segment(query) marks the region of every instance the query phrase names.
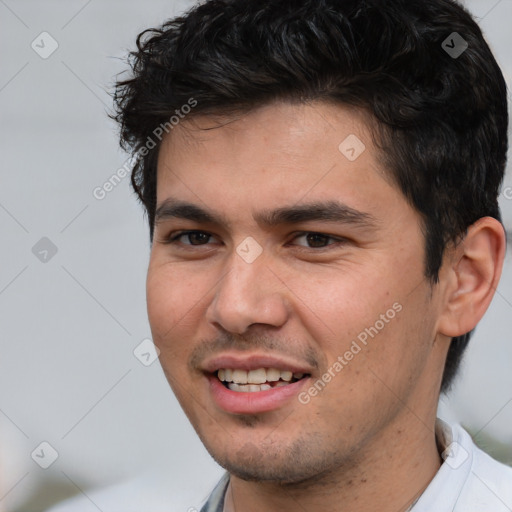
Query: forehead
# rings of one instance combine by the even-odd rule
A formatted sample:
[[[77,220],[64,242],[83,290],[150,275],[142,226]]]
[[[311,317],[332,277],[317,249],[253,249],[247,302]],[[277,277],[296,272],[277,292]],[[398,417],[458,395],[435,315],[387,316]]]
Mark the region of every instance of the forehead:
[[[380,161],[380,155],[374,145],[368,121],[362,112],[327,103],[296,104],[276,102],[239,115],[221,117],[196,116],[189,120],[185,119],[164,138],[158,158],[157,206],[172,195],[211,208],[215,207],[239,215],[244,210],[268,209],[307,201],[309,203],[321,200],[338,200],[360,211],[377,210],[401,193],[390,183],[389,174]]]
[[[196,115],[184,119],[165,137],[160,154],[165,156],[169,151],[194,153],[205,149],[213,156],[227,156],[226,151],[228,147],[247,160],[246,165],[250,164],[249,158],[252,154],[262,160],[282,156],[303,160],[318,159],[319,153],[329,148],[337,150],[336,157],[343,155],[354,161],[365,148],[375,151],[369,126],[373,124],[373,119],[363,110],[328,102],[318,101],[307,103],[293,103],[280,100],[243,112],[226,115]],[[350,146],[339,148],[339,144],[348,139],[356,143],[355,154],[349,152]],[[261,152],[261,143],[265,144],[265,152]]]

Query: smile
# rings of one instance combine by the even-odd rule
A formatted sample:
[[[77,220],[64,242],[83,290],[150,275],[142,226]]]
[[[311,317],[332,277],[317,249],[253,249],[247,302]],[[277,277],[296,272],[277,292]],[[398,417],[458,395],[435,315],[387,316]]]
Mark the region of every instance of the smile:
[[[220,368],[216,373],[218,379],[222,382],[224,386],[232,391],[251,393],[265,391],[272,389],[289,385],[303,378],[307,374],[301,373],[295,373],[287,370],[285,371],[273,368],[261,368],[248,371],[241,369]]]

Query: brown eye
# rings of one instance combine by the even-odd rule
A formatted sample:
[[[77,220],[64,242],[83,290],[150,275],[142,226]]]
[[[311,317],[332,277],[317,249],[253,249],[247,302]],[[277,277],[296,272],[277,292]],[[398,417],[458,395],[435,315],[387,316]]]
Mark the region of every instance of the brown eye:
[[[309,245],[313,247],[323,247],[327,245],[328,245],[328,243],[329,237],[322,235],[316,234],[312,233],[314,234],[308,234],[306,237],[307,240]]]
[[[207,243],[211,236],[205,233],[201,232],[192,232],[186,235],[191,243],[193,245],[201,245]]]
[[[199,231],[189,231],[185,232],[182,232],[170,238],[170,242],[179,242],[185,245],[205,245],[213,236],[205,232]]]
[[[300,243],[297,245],[305,246],[309,248],[323,248],[333,244],[340,241],[331,236],[325,234],[317,233],[304,233],[297,236],[294,240],[300,239],[304,239],[306,243]]]

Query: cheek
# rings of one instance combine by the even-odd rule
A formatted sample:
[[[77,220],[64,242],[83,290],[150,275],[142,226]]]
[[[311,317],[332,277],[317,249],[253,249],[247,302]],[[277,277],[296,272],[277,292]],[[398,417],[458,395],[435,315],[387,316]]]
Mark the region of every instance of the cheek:
[[[162,350],[170,350],[174,352],[187,344],[180,344],[175,341],[193,335],[192,330],[198,327],[197,314],[201,307],[201,298],[206,298],[206,294],[209,287],[200,279],[190,277],[177,266],[165,265],[160,266],[150,265],[147,276],[146,285],[146,294],[148,317],[155,344]]]
[[[353,265],[347,269],[334,268],[322,273],[317,273],[314,277],[297,274],[289,279],[289,285],[296,297],[295,304],[303,313],[303,318],[310,317],[312,321],[318,324],[319,328],[342,341],[351,339],[356,336],[367,327],[373,326],[386,311],[391,308],[399,294],[397,290],[390,289],[377,271],[373,272],[371,268]]]
[[[165,265],[159,267],[150,265],[147,276],[146,285],[146,294],[148,317],[154,342],[159,351],[159,360],[168,381],[182,407],[186,409],[187,404],[183,402],[186,396],[181,383],[185,382],[187,378],[187,362],[190,356],[191,344],[185,341],[193,339],[199,322],[194,320],[194,305],[198,302],[197,292],[193,285],[193,280],[185,278],[175,266]]]
[[[363,388],[382,387],[377,375],[391,383],[398,377],[400,367],[411,367],[416,365],[415,360],[426,346],[418,347],[419,351],[411,351],[411,345],[424,342],[417,339],[417,334],[428,313],[428,304],[425,300],[424,287],[419,286],[412,294],[407,286],[408,278],[402,271],[401,276],[386,274],[382,268],[364,266],[359,273],[355,267],[346,272],[334,270],[321,276],[317,274],[314,279],[305,279],[297,275],[290,287],[296,295],[295,306],[301,312],[300,321],[325,355],[327,366],[337,376],[331,390],[341,386],[345,391],[360,393]],[[338,364],[333,370],[333,365],[337,360]]]
[[[172,328],[176,321],[176,317],[179,313],[174,306],[176,302],[176,295],[181,291],[175,287],[177,283],[173,282],[172,275],[168,272],[163,272],[159,269],[156,271],[154,267],[150,266],[147,276],[146,283],[146,298],[149,321],[153,331],[153,334],[158,333],[157,339],[162,337],[165,332]]]

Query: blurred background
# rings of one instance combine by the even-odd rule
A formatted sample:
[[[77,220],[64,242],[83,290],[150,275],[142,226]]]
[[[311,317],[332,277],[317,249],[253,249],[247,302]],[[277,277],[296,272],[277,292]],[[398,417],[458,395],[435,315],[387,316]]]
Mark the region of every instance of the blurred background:
[[[0,324],[2,329],[0,367],[0,512],[40,512],[65,499],[73,498],[63,510],[98,511],[191,511],[202,503],[223,472],[209,457],[178,405],[151,350],[151,335],[146,315],[145,275],[149,254],[149,237],[145,218],[126,177],[104,194],[93,193],[124,165],[128,157],[118,148],[117,127],[106,117],[112,106],[108,93],[117,74],[127,68],[123,60],[141,30],[158,25],[192,6],[192,2],[177,1],[89,0],[0,0],[1,45],[0,90],[0,227],[3,238],[0,265]],[[439,417],[462,423],[484,449],[502,461],[512,463],[512,342],[512,268],[510,246],[502,279],[490,309],[471,340],[460,378],[450,396],[441,399]],[[479,21],[510,85],[512,74],[512,0],[472,0],[465,3]],[[501,200],[506,227],[512,227],[512,174],[509,166]]]

